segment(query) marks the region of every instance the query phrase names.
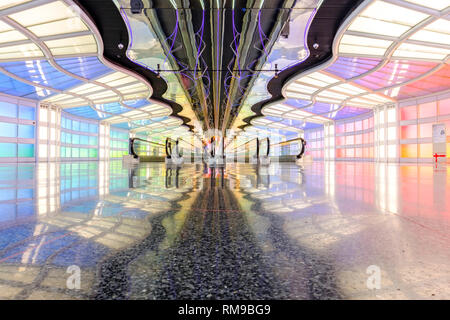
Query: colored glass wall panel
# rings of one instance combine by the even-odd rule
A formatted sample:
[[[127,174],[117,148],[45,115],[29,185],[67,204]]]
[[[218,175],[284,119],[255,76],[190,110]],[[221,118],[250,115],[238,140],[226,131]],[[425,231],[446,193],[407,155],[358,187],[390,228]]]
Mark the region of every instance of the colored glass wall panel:
[[[0,116],[15,118],[17,117],[17,105],[11,103],[0,101]]]
[[[35,155],[34,148],[34,144],[18,144],[18,157],[34,157]]]
[[[418,153],[417,150],[417,144],[407,144],[401,146],[401,157],[404,158],[417,158]]]
[[[9,137],[16,138],[17,136],[17,124],[11,123],[0,122],[0,137]]]
[[[437,106],[436,102],[432,102],[428,103],[419,105],[419,118],[424,118],[436,116],[437,112]]]
[[[433,150],[431,142],[430,144],[420,144],[419,147],[419,158],[432,158],[433,153],[432,152]]]
[[[34,139],[35,135],[35,126],[31,125],[19,125],[18,128],[18,137],[21,138],[25,138]]]
[[[425,138],[432,137],[432,129],[433,123],[429,123],[425,124],[420,124],[419,127],[419,138]]]
[[[417,119],[417,107],[415,106],[410,106],[406,107],[400,108],[400,112],[401,120],[410,120]]]
[[[401,139],[413,139],[417,138],[417,125],[410,125],[406,126],[401,126]]]
[[[31,120],[36,120],[36,110],[34,107],[24,106],[19,106],[19,117],[20,119]]]
[[[0,143],[0,157],[17,157],[17,144],[13,143]]]
[[[446,99],[438,102],[439,115],[449,115],[450,113],[450,99]]]

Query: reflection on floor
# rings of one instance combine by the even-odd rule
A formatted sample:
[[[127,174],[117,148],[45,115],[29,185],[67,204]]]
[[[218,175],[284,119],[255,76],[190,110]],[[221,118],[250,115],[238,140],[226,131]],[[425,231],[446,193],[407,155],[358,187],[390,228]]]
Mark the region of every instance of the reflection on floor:
[[[209,169],[200,164],[185,165],[181,168],[167,168],[164,164],[148,163],[133,167],[123,167],[121,161],[106,162],[54,163],[0,165],[0,299],[268,299],[378,299],[450,299],[450,168],[442,167],[368,163],[318,162],[300,167],[289,163],[274,163],[269,168],[246,164],[232,164],[223,169]],[[80,289],[69,289],[67,283],[72,274],[67,272],[68,266],[78,266],[81,270]]]

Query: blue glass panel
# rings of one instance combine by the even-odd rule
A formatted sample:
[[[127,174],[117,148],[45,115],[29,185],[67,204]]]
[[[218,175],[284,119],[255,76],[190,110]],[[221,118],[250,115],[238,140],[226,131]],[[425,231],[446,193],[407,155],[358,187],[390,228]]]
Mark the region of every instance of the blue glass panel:
[[[0,157],[16,157],[17,155],[17,145],[14,143],[0,143]]]
[[[35,137],[35,126],[31,125],[19,125],[18,132],[18,137],[21,138],[29,138],[31,139]]]
[[[108,113],[119,114],[120,114],[131,110],[128,108],[123,107],[120,103],[116,102],[113,103],[101,104],[96,104],[95,107],[98,110],[108,112]]]
[[[72,130],[75,131],[80,131],[80,122],[75,120],[72,120]]]
[[[18,157],[34,157],[34,144],[18,144]]]
[[[0,116],[15,118],[17,117],[17,105],[11,103],[0,101]]]
[[[18,189],[17,192],[17,198],[20,199],[24,199],[33,198],[34,194],[34,189]]]
[[[0,72],[0,92],[14,96],[25,97],[38,100],[43,99],[54,93],[52,91],[37,88],[14,79]]]
[[[94,124],[89,124],[89,132],[92,133],[98,133],[98,125]]]
[[[89,132],[89,124],[85,122],[80,122],[80,131],[83,132]]]
[[[372,69],[379,64],[380,60],[379,59],[365,58],[357,58],[343,57],[339,57],[331,66],[326,69],[326,71],[345,79],[353,78],[368,71]]]
[[[344,108],[337,112],[331,115],[332,118],[336,120],[341,119],[353,117],[359,115],[366,113],[371,112],[371,110],[363,108],[351,107],[344,107]]]
[[[66,128],[66,118],[62,116],[61,119],[61,126],[62,128]]]
[[[16,138],[17,136],[17,124],[10,123],[0,122],[0,137],[11,137]]]
[[[21,61],[0,63],[0,67],[1,67],[23,79],[39,84],[62,90],[70,88],[83,83],[83,82],[57,70],[45,60],[29,60],[27,61]]]
[[[111,126],[124,129],[129,129],[130,127],[129,123],[128,122],[124,122],[124,123],[111,124]]]
[[[91,79],[104,75],[108,73],[112,72],[112,70],[101,63],[97,57],[80,57],[76,58],[68,58],[56,59],[56,61],[60,66],[68,71],[84,78]]]
[[[61,141],[62,143],[66,143],[66,133],[63,131],[61,131]]]
[[[149,101],[145,100],[146,99],[142,99],[140,100],[133,100],[125,101],[124,103],[129,106],[135,108],[139,108],[150,104]]]
[[[79,144],[80,142],[80,136],[76,134],[72,134],[72,144]]]
[[[72,130],[72,121],[71,119],[67,119],[66,117],[66,127],[68,130]]]
[[[19,118],[21,119],[32,120],[36,120],[36,108],[27,106],[19,106]]]
[[[85,118],[87,118],[97,120],[103,119],[109,117],[109,115],[97,111],[88,106],[84,106],[80,107],[69,108],[65,109],[65,111],[71,114]]]
[[[89,137],[84,135],[80,135],[80,144],[87,145],[89,144]]]

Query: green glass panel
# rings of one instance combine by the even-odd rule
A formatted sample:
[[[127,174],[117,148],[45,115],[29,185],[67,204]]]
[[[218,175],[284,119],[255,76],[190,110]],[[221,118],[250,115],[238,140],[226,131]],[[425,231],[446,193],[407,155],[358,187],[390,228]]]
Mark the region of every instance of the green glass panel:
[[[18,157],[34,157],[34,144],[18,144]]]
[[[0,143],[0,157],[17,157],[17,144],[13,143]]]

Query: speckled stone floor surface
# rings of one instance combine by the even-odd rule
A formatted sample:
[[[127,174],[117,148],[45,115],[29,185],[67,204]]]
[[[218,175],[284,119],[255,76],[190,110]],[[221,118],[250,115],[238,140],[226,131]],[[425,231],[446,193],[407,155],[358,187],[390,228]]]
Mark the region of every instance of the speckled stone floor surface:
[[[267,167],[245,164],[230,164],[223,168],[208,168],[201,164],[187,164],[179,168],[169,168],[160,163],[143,163],[137,166],[124,166],[121,161],[103,162],[51,163],[0,165],[0,299],[450,299],[450,168],[427,165],[409,165],[344,162],[317,162],[300,166],[289,163],[274,163]]]

